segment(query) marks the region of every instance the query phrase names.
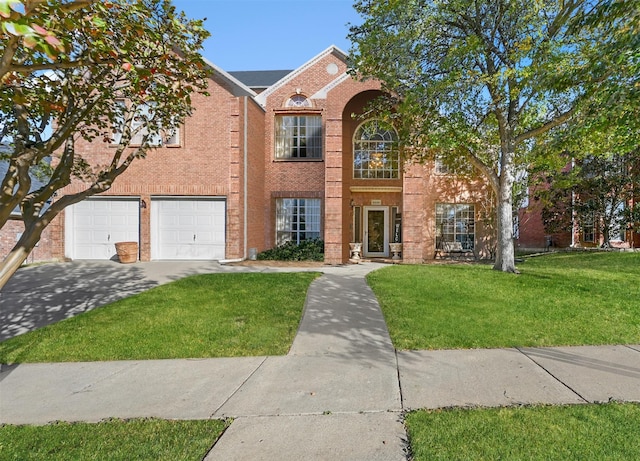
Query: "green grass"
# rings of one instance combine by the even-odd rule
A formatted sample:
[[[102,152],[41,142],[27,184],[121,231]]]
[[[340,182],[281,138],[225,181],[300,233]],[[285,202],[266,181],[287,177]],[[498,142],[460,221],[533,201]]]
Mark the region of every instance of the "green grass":
[[[302,272],[265,274],[247,273],[197,275],[179,280],[66,320],[0,343],[0,363],[92,361],[279,355],[287,353],[297,331],[309,284],[320,274]]]
[[[489,265],[427,265],[417,266],[401,265],[384,268],[369,274],[368,281],[379,300],[394,344],[399,349],[439,349],[612,344],[640,344],[640,253],[599,253],[570,253],[531,258],[519,266],[520,276],[493,271]]]
[[[561,461],[640,460],[640,404],[613,404],[591,405],[527,407],[489,409],[453,409],[413,412],[407,415],[406,422],[411,448],[415,461],[431,460],[520,460]]]
[[[79,460],[88,461],[97,460],[112,461],[147,460],[151,461],[164,460],[169,461],[188,460],[197,461],[202,460],[227,426],[227,422],[216,420],[186,421],[170,421],[154,419],[137,419],[133,420],[107,420],[96,424],[86,423],[57,423],[44,426],[22,426],[0,425],[0,460],[38,460],[56,461]]]

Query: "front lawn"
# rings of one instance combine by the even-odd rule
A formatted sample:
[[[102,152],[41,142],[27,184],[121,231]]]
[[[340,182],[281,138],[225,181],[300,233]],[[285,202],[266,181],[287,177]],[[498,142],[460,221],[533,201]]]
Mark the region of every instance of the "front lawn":
[[[520,265],[521,275],[507,274],[492,270],[490,265],[405,265],[391,266],[369,274],[367,279],[380,302],[394,345],[399,349],[498,348],[503,347],[617,344],[640,344],[640,253],[595,252],[591,253],[567,253],[530,258]]]
[[[72,460],[95,461],[163,460],[170,461],[201,461],[229,424],[225,421],[213,420],[189,421],[172,421],[152,419],[119,420],[113,419],[94,424],[88,423],[56,423],[44,426],[26,426],[0,425],[0,460],[32,460],[63,461]]]
[[[407,415],[406,424],[414,461],[453,460],[498,460],[561,461],[640,460],[640,404],[612,404],[601,405],[547,406],[483,409],[450,409],[413,412]]]
[[[288,352],[298,327],[309,285],[320,274],[302,272],[298,273],[230,273],[197,275],[164,285],[63,321],[0,343],[0,363],[130,360],[276,355],[282,355]]]

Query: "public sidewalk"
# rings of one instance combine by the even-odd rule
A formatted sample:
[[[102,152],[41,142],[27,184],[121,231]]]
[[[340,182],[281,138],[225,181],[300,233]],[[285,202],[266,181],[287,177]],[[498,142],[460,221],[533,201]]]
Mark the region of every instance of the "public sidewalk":
[[[368,263],[358,265],[320,268],[326,274],[311,284],[301,325],[290,352],[287,356],[183,360],[135,361],[93,363],[35,364],[4,366],[0,375],[0,423],[23,424],[45,424],[54,420],[95,421],[110,417],[153,417],[176,419],[234,418],[233,422],[205,459],[209,460],[406,460],[406,434],[402,423],[405,410],[457,406],[493,406],[542,403],[569,404],[615,400],[640,402],[640,345],[617,346],[394,352],[379,306],[363,276],[381,265]]]

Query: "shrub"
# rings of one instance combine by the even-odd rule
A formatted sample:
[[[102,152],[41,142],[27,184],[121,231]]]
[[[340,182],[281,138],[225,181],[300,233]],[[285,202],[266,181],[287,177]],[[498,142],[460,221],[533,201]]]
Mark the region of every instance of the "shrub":
[[[320,239],[304,240],[300,244],[290,241],[271,249],[263,251],[257,255],[257,259],[262,260],[300,261],[324,261],[324,241]]]

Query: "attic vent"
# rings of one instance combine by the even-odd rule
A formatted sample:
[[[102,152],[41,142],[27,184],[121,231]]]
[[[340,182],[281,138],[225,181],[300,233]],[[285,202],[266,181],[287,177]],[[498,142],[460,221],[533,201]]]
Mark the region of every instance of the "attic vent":
[[[312,107],[312,103],[307,97],[302,95],[296,94],[288,99],[284,107],[293,108],[307,108]]]

